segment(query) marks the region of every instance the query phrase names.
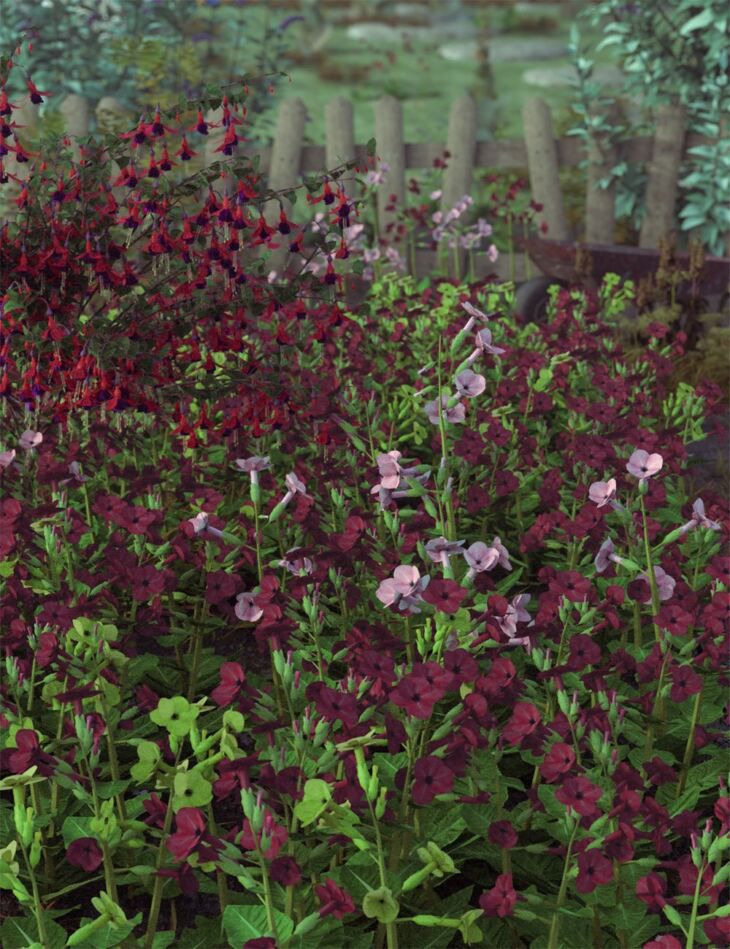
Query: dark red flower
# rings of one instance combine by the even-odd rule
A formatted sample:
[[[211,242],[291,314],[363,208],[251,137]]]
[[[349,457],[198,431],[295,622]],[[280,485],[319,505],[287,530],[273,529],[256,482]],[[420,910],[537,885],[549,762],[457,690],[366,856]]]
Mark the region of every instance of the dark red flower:
[[[575,750],[571,746],[561,742],[555,742],[551,747],[540,766],[540,772],[544,780],[549,783],[556,781],[559,777],[571,770],[576,760]]]
[[[222,663],[220,670],[220,684],[211,692],[211,698],[219,707],[228,705],[238,696],[245,682],[245,672],[240,664],[233,662]]]
[[[558,573],[549,583],[549,592],[557,596],[565,597],[572,602],[580,602],[588,598],[592,590],[592,585],[590,581],[577,571],[564,571]]]
[[[512,873],[499,875],[492,889],[482,894],[479,900],[479,906],[483,909],[486,916],[504,918],[512,915],[519,896],[513,887]]]
[[[334,722],[339,719],[346,728],[353,728],[357,725],[359,714],[356,696],[350,693],[344,693],[328,687],[321,687],[316,702],[317,711],[326,721]]]
[[[511,717],[502,730],[502,737],[509,745],[517,745],[537,728],[541,721],[541,716],[537,707],[529,703],[517,703]]]
[[[16,748],[9,756],[9,767],[13,774],[22,774],[33,766],[37,766],[39,774],[45,777],[51,777],[54,773],[57,762],[56,758],[42,751],[37,733],[29,729],[20,729],[15,736]]]
[[[411,795],[414,804],[422,806],[431,803],[436,795],[448,793],[453,789],[454,781],[454,774],[444,763],[442,759],[434,756],[428,756],[418,760],[413,771],[413,783]]]
[[[157,871],[156,875],[165,878],[173,879],[184,895],[189,898],[196,896],[200,889],[198,880],[194,870],[186,861],[174,867],[163,868]]]
[[[683,949],[683,944],[674,936],[670,934],[661,934],[643,944],[642,949]]]
[[[81,837],[71,842],[66,851],[66,859],[73,866],[81,868],[88,873],[92,873],[100,867],[103,861],[103,853],[96,840],[90,837]]]
[[[604,856],[598,849],[591,849],[579,854],[577,859],[578,869],[578,875],[576,881],[576,890],[581,893],[591,893],[599,886],[610,882],[613,877],[613,867],[611,861]]]
[[[452,580],[444,579],[433,579],[422,593],[423,599],[444,613],[453,614],[459,609],[464,599],[469,595],[469,591]]]
[[[356,912],[355,904],[351,896],[330,878],[326,878],[322,884],[315,886],[315,894],[321,903],[319,914],[321,918],[331,915],[340,920],[346,915]]]
[[[169,837],[165,843],[167,849],[177,861],[181,862],[194,852],[198,853],[202,862],[215,861],[218,852],[222,847],[220,840],[206,833],[205,815],[198,808],[182,808],[176,815],[176,832]]]
[[[431,716],[434,706],[442,697],[442,693],[438,691],[423,677],[410,674],[402,678],[390,694],[390,699],[396,705],[404,709],[407,714],[417,719],[427,719]]]
[[[302,881],[302,874],[298,864],[292,856],[282,856],[273,860],[269,867],[269,878],[284,886],[296,886]]]
[[[509,850],[515,847],[518,842],[518,836],[512,824],[506,820],[500,820],[491,823],[487,834],[487,838],[490,843],[503,849]]]
[[[569,652],[569,657],[566,664],[568,669],[572,671],[582,671],[586,666],[595,665],[600,661],[601,655],[601,650],[599,645],[590,636],[583,634],[577,634],[570,639]]]
[[[664,878],[655,872],[648,873],[648,875],[638,878],[636,884],[636,897],[646,904],[650,911],[660,913],[663,905],[666,903],[666,883]]]
[[[556,793],[556,798],[567,807],[572,807],[580,816],[591,817],[597,814],[596,804],[602,795],[602,789],[583,776],[568,777]]]

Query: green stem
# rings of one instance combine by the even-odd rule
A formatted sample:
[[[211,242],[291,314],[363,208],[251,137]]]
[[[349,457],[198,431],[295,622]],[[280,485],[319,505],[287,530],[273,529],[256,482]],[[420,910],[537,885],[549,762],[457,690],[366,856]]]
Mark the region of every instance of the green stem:
[[[30,878],[33,896],[33,900],[34,914],[36,918],[39,940],[44,949],[50,945],[45,926],[45,922],[42,909],[40,894],[34,869],[31,865],[27,850],[22,841],[20,841],[20,845],[28,873]]]
[[[694,945],[699,904],[699,900],[703,877],[706,865],[703,859],[699,868],[694,892],[686,944],[685,949],[693,949]]]
[[[639,495],[641,513],[642,517],[644,549],[649,583],[651,591],[651,596],[653,613],[656,618],[660,608],[660,602],[652,560],[648,532],[648,528],[643,495]],[[660,634],[659,627],[654,622],[654,630],[656,642],[660,641]]]
[[[575,836],[578,826],[578,820],[574,818],[574,822],[568,844],[560,887],[555,911],[553,915],[551,925],[547,949],[557,949],[558,944],[559,916],[560,911],[564,903],[567,890],[568,879],[572,854],[572,848]]]
[[[144,944],[144,949],[151,949],[156,932],[161,904],[165,878],[155,875],[153,892]],[[162,867],[166,842],[169,836],[173,817],[172,806],[172,793],[171,793],[166,812],[154,870],[159,871]]]
[[[694,751],[694,742],[696,729],[698,722],[703,694],[701,689],[695,696],[689,734],[687,740],[684,753],[680,776],[677,788],[676,797],[679,798],[683,791]]]

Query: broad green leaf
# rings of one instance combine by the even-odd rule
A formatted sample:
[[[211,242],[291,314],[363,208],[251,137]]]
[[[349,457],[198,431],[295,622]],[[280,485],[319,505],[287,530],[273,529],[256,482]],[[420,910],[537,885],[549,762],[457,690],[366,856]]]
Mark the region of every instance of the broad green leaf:
[[[32,917],[8,917],[0,927],[0,943],[4,949],[23,949],[39,941],[36,919]],[[67,935],[63,928],[52,919],[48,914],[44,914],[44,920],[46,932],[48,938],[47,949],[61,949],[66,945]]]
[[[260,905],[228,905],[223,915],[223,926],[230,946],[239,949],[247,940],[273,935],[268,924],[266,908]],[[280,941],[285,941],[292,935],[294,927],[292,921],[281,912],[273,909],[273,917],[277,932]]]
[[[96,839],[97,835],[91,830],[91,823],[94,817],[68,817],[64,822],[62,826],[62,834],[65,846],[68,847],[70,843],[77,839],[84,837],[91,837]]]

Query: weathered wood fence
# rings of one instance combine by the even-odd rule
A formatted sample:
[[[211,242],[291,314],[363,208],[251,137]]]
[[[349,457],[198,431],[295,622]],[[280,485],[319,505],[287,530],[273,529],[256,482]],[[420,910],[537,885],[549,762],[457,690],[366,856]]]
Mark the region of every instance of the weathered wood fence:
[[[383,237],[395,214],[388,207],[390,194],[397,196],[397,209],[406,206],[406,170],[429,169],[446,148],[450,153],[443,180],[441,206],[445,213],[464,195],[471,192],[475,169],[528,169],[532,197],[544,206],[537,223],[546,225],[548,238],[612,244],[615,221],[613,188],[601,189],[597,184],[618,161],[647,164],[649,170],[645,212],[640,235],[640,247],[656,247],[660,238],[676,229],[675,208],[680,164],[688,148],[709,142],[704,137],[687,133],[686,112],[680,107],[663,107],[656,110],[654,138],[630,138],[612,152],[603,142],[592,141],[588,150],[585,221],[582,234],[572,234],[567,224],[560,179],[560,169],[578,166],[585,156],[584,146],[577,138],[555,138],[550,108],[541,97],[527,101],[523,111],[523,140],[478,141],[476,135],[476,107],[473,99],[466,94],[455,101],[449,113],[447,137],[444,143],[405,143],[401,101],[387,95],[374,104],[374,130],[379,158],[389,166],[384,181],[377,191],[379,230]],[[326,108],[326,145],[304,145],[306,106],[301,99],[295,97],[282,100],[273,145],[256,151],[261,155],[260,168],[272,189],[285,190],[300,184],[302,173],[322,171],[353,159],[365,166],[366,145],[354,143],[353,104],[342,96],[331,99]],[[92,108],[82,96],[69,95],[61,105],[67,132],[72,139],[88,134]],[[105,126],[122,108],[109,96],[98,103],[95,110],[98,125]],[[204,144],[204,166],[222,158],[216,151],[224,131],[212,130]],[[495,267],[482,253],[477,255],[477,276],[496,271],[506,276],[507,257],[503,254]],[[436,251],[416,251],[417,276],[434,270]],[[272,200],[263,211],[270,225],[278,222],[279,204]],[[281,272],[287,261],[284,248],[272,258],[272,266]],[[348,193],[357,198],[353,171],[342,178]],[[517,255],[515,272],[518,279],[524,274],[524,259]],[[212,122],[220,117],[219,109],[206,116]],[[19,121],[32,124],[33,116],[25,113]],[[199,140],[192,146],[200,150]]]

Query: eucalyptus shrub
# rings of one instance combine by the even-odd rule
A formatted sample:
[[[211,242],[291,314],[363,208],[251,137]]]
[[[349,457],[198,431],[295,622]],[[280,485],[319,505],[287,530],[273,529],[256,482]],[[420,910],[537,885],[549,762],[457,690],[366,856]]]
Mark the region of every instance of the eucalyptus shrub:
[[[730,230],[730,129],[720,125],[730,108],[727,39],[730,18],[725,0],[644,0],[640,3],[603,0],[589,5],[579,14],[606,33],[596,50],[612,46],[625,76],[624,93],[641,98],[646,110],[667,102],[679,102],[688,108],[689,130],[713,140],[710,144],[691,148],[680,179],[682,205],[679,215],[683,232],[695,229],[710,253],[723,254]],[[600,88],[592,81],[592,61],[579,51],[579,30],[573,29],[571,51],[578,74],[576,110],[582,119],[572,133],[585,137],[596,131],[617,142],[629,131],[627,125],[599,115],[599,108],[588,109],[586,104],[597,97]],[[617,182],[617,216],[628,214],[640,220],[644,175],[621,161],[600,184],[605,187]],[[617,99],[603,97],[602,107]],[[632,134],[638,131],[634,124]]]

